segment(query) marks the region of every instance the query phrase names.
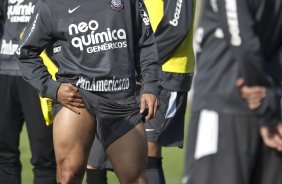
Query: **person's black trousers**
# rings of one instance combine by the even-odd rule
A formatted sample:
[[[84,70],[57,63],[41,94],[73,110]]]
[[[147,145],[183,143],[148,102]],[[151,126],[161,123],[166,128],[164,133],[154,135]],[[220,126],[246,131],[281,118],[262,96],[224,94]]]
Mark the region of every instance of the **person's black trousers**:
[[[52,126],[47,127],[41,111],[40,100],[38,94],[34,88],[33,88],[19,76],[0,75],[0,154],[0,184],[21,184],[21,164],[19,158],[20,153],[19,148],[19,137],[24,122],[26,123],[32,156],[31,161],[33,166],[34,178],[34,184],[56,184],[56,164],[54,152],[52,133]]]

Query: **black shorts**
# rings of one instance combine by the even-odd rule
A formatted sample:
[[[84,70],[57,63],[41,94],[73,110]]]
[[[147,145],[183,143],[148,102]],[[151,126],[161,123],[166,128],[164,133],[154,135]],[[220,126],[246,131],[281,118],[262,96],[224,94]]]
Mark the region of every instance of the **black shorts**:
[[[260,128],[257,117],[253,116],[233,115],[222,114],[209,110],[203,110],[200,112],[192,112],[189,129],[187,145],[186,144],[185,167],[183,182],[185,184],[270,184],[282,184],[282,178],[281,171],[282,169],[282,154],[265,146],[262,141],[259,132],[259,128]]]
[[[187,101],[188,92],[176,92],[168,90],[163,88],[161,91],[159,98],[160,100],[160,105],[154,118],[146,122],[145,121],[145,125],[148,141],[152,142],[156,142],[162,146],[172,146],[183,147],[184,130]]]
[[[140,109],[137,104],[138,103],[122,104],[122,105],[108,99],[99,96],[93,93],[80,89],[79,89],[85,105],[88,111],[96,118],[97,124],[96,134],[99,140],[105,149],[113,142],[120,137],[135,127],[142,120],[143,116],[139,113]],[[62,108],[60,104],[56,104],[54,107],[54,115]]]

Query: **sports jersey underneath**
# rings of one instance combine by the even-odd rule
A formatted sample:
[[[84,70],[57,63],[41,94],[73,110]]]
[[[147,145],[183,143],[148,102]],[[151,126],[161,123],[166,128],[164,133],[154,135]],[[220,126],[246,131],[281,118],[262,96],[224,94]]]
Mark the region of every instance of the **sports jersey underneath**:
[[[196,35],[196,40],[198,44],[197,73],[195,79],[195,91],[193,109],[198,110],[204,108],[214,109],[220,112],[236,114],[250,114],[253,112],[248,109],[246,102],[240,96],[238,88],[236,86],[236,80],[243,76],[247,85],[269,85],[263,66],[273,59],[277,52],[281,52],[282,33],[282,1],[272,0],[229,0],[231,1],[221,0],[213,1],[203,0],[203,10],[202,19]]]
[[[155,39],[151,29],[147,14],[142,3],[137,0],[81,0],[77,1],[69,0],[38,0],[33,16],[25,32],[24,37],[17,53],[22,71],[24,79],[31,83],[40,93],[44,97],[56,98],[57,90],[61,82],[70,82],[79,88],[101,94],[109,94],[108,97],[113,98],[121,103],[129,103],[123,98],[131,98],[135,87],[135,68],[140,64],[143,81],[143,92],[148,93],[157,94],[158,86],[155,82],[161,79],[161,71],[158,62],[158,53],[155,43]],[[38,57],[39,53],[51,42],[54,46],[54,55],[52,58],[59,64],[59,70],[56,76],[58,81],[51,80],[51,77],[44,66],[40,57]]]
[[[14,54],[17,49],[19,45],[20,39],[21,34],[29,21],[34,10],[36,0],[13,0],[15,1],[7,0],[1,0],[1,3],[6,7],[1,7],[1,9],[5,14],[5,19],[3,36],[0,42],[0,74],[11,75],[21,75],[17,61],[17,60]]]
[[[162,87],[175,91],[188,91],[190,88],[189,80],[191,80],[191,74],[188,78],[186,74],[190,74],[194,72],[194,53],[192,45],[193,33],[193,28],[194,8],[195,2],[192,0],[144,0],[147,8],[152,26],[155,33],[158,48],[160,57],[160,63],[162,64],[163,78]]]

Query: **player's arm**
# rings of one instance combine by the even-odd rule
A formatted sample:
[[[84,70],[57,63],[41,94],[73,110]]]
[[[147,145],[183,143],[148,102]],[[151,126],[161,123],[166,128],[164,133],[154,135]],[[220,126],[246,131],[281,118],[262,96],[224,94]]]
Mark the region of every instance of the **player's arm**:
[[[239,73],[247,86],[261,86],[270,87],[271,83],[269,82],[268,77],[263,67],[265,62],[264,59],[261,44],[259,38],[253,29],[254,23],[253,17],[250,12],[249,8],[245,0],[232,0],[228,1],[224,0],[217,0],[217,7],[218,11],[217,13],[220,27],[222,30],[227,43],[231,51],[235,61],[238,65],[239,69]],[[267,100],[263,100],[262,105],[255,111],[258,115],[262,117],[263,121],[263,125],[272,125],[278,123],[279,117],[276,106],[276,100],[275,96],[270,93],[268,97],[267,95]]]
[[[248,86],[245,84],[243,79],[238,79],[237,82],[237,86],[239,87],[241,94],[242,97],[245,98],[248,103],[249,107],[254,110],[255,109],[257,109],[261,104],[262,106],[262,102],[267,103],[268,98],[266,97],[273,95],[277,96],[277,99],[281,99],[282,95],[282,48],[279,48],[275,53],[270,59],[265,66],[266,70],[274,84],[274,86],[270,88],[268,88],[264,86]]]
[[[52,42],[52,21],[54,21],[49,8],[46,4],[44,0],[38,0],[35,7],[35,11],[32,16],[31,20],[28,24],[26,29],[21,43],[17,51],[17,56],[20,62],[20,68],[22,72],[24,79],[28,82],[34,87],[35,87],[41,96],[57,100],[61,104],[74,112],[79,114],[80,112],[78,108],[84,107],[83,101],[81,97],[77,88],[71,84],[67,83],[60,83],[52,79],[52,77],[48,71],[42,60],[40,56],[41,52],[45,49],[48,44]]]
[[[172,53],[186,37],[190,29],[193,29],[194,7],[194,0],[164,0],[164,15],[157,28],[155,32],[155,36],[157,41],[157,45],[159,53],[160,62],[163,64],[169,58]]]
[[[40,95],[40,96],[49,98],[56,99],[56,94],[60,84],[52,79],[52,77],[44,64],[42,59],[40,55],[45,48],[48,43],[52,41],[52,27],[51,20],[52,22],[52,17],[50,13],[49,8],[43,0],[38,0],[35,7],[35,10],[27,26],[19,47],[16,54],[20,62],[20,68],[22,72],[24,79],[37,89]]]
[[[143,1],[137,1],[136,8],[137,30],[139,30],[139,34],[137,34],[138,38],[139,50],[139,59],[141,72],[142,82],[142,88],[141,92],[142,94],[140,102],[140,112],[143,113],[145,112],[145,108],[148,108],[148,114],[145,119],[150,119],[155,115],[158,104],[158,98],[157,98],[159,91],[159,83],[158,83],[161,79],[161,68],[158,61],[159,58],[154,35],[150,24],[147,12],[143,3]]]

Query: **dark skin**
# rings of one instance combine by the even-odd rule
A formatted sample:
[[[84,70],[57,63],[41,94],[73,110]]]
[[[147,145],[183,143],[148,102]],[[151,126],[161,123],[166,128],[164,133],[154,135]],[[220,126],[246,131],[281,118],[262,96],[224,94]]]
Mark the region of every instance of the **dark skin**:
[[[62,83],[58,90],[57,95],[57,101],[65,107],[78,114],[80,114],[80,112],[79,108],[84,108],[85,106],[83,102],[83,100],[79,92],[78,88],[69,83]],[[158,98],[154,95],[150,94],[142,94],[140,101],[140,113],[143,114],[146,108],[148,109],[148,113],[145,117],[146,120],[152,119],[155,116],[159,102]]]
[[[78,88],[69,83],[62,83],[59,88],[57,94],[57,100],[60,104],[74,112],[78,114],[80,114],[80,112],[79,108],[83,108],[85,107],[83,101],[83,100],[79,92]]]
[[[248,86],[244,84],[244,80],[242,78],[238,79],[236,84],[238,87],[241,95],[246,101],[250,109],[253,110],[257,109],[262,103],[262,102],[265,97],[267,92],[267,88],[262,86]],[[282,151],[282,122],[270,127],[261,127],[260,129],[260,133],[264,143],[269,147],[275,149],[279,151]]]

